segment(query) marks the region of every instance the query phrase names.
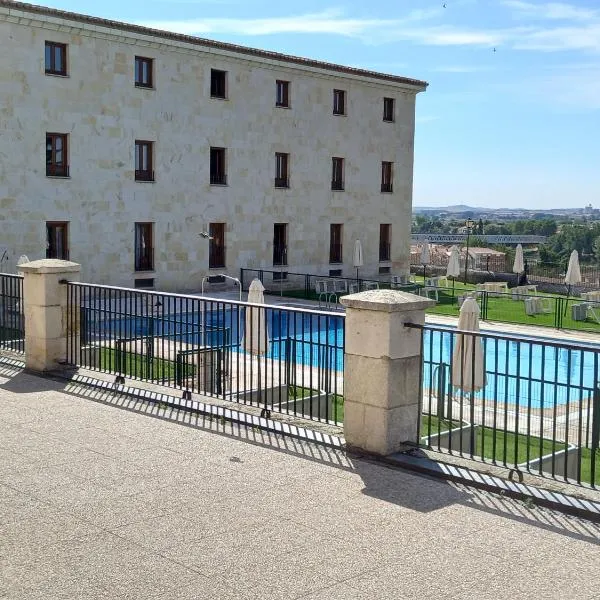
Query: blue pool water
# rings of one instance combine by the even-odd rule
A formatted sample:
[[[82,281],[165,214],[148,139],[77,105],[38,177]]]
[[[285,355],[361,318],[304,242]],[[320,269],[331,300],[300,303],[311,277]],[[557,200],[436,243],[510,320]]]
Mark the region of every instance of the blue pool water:
[[[535,341],[499,340],[487,339],[484,343],[486,387],[475,395],[481,399],[537,408],[548,408],[591,397],[595,386],[596,361],[600,364],[597,354],[600,350],[590,346],[589,352],[544,346],[544,340]],[[305,365],[342,371],[344,362],[344,322],[342,317],[329,317],[307,313],[292,313],[267,309],[266,318],[270,341],[268,358],[286,360]],[[244,311],[228,310],[205,312],[203,327],[199,322],[199,313],[178,314],[166,317],[141,317],[103,321],[100,327],[90,326],[90,336],[127,338],[151,334],[191,345],[229,346],[235,351],[243,351],[240,346],[244,324]],[[452,331],[426,330],[424,337],[424,354],[423,385],[425,389],[437,390],[439,369],[445,369],[449,379],[453,339]]]

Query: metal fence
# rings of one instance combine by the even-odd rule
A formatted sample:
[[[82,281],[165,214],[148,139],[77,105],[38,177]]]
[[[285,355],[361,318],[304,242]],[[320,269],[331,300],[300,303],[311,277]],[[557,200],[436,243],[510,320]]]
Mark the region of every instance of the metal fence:
[[[422,331],[422,359],[423,417],[420,437],[422,444],[436,450],[506,467],[519,474],[523,472],[596,487],[600,484],[600,458],[599,443],[600,421],[600,347],[579,345],[535,339],[460,331],[447,328],[407,324]]]
[[[128,379],[143,380],[180,390],[186,399],[194,392],[261,408],[264,414],[274,411],[338,423],[343,421],[344,316],[340,314],[171,294],[70,282],[68,286],[68,329],[67,360],[71,364],[114,375],[118,383]]]
[[[23,295],[23,277],[19,275],[4,274],[0,273],[0,349],[4,349],[19,353],[24,353],[25,349],[24,336],[25,338]]]
[[[567,269],[567,263],[562,264],[554,263],[544,263],[539,262],[535,263],[530,263],[528,270],[528,279],[533,283],[547,283],[557,285],[564,285],[564,281]],[[600,270],[597,266],[591,265],[580,265],[582,279],[580,287],[588,288],[593,287],[597,288],[600,287]]]

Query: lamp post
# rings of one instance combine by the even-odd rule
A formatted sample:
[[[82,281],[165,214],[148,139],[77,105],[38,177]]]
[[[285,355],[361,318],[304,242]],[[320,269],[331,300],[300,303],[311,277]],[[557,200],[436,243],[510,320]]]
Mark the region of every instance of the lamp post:
[[[472,219],[466,219],[465,226],[467,230],[466,254],[465,257],[465,264],[464,283],[467,284],[469,252],[469,247],[471,230],[474,223]]]

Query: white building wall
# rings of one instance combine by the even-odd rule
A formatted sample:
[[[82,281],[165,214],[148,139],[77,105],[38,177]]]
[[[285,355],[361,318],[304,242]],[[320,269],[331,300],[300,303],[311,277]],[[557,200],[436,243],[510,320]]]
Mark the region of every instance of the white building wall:
[[[288,270],[292,272],[329,273],[329,224],[344,224],[344,274],[352,275],[352,249],[355,239],[361,239],[365,256],[364,276],[378,273],[379,224],[392,223],[392,273],[406,272],[409,263],[415,98],[417,87],[274,61],[53,18],[40,19],[0,5],[0,93],[0,247],[6,247],[12,263],[23,253],[33,260],[45,256],[45,221],[70,222],[70,259],[82,263],[82,281],[131,286],[136,277],[152,275],[161,290],[198,290],[202,276],[208,273],[208,242],[198,235],[212,222],[226,222],[227,269],[216,270],[238,276],[240,267],[272,267],[273,223],[288,222]],[[45,163],[45,132],[69,133],[70,179],[46,178]],[[155,222],[155,273],[143,275],[134,273],[134,222]],[[154,140],[155,183],[134,181],[134,140]],[[68,43],[68,78],[44,74],[44,41]],[[227,187],[209,185],[209,147],[227,147]],[[134,58],[137,54],[155,59],[154,90],[134,87]],[[290,189],[274,189],[275,152],[290,152]],[[210,68],[228,71],[228,100],[210,99]],[[331,157],[345,157],[345,192],[331,191]],[[291,80],[291,109],[275,108],[275,79]],[[380,193],[381,161],[394,161],[394,193]],[[347,90],[347,116],[332,115],[332,89]],[[383,96],[396,98],[395,123],[382,122]]]

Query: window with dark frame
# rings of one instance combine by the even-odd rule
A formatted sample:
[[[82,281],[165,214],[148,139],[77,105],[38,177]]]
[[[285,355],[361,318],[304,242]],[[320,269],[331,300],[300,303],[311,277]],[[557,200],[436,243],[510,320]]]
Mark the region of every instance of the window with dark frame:
[[[275,223],[274,226],[273,249],[273,266],[284,266],[288,264],[287,259],[287,223]]]
[[[379,257],[379,262],[387,262],[391,260],[391,224],[380,224],[380,234]]]
[[[225,235],[226,223],[210,223],[209,228],[209,233],[210,237],[209,242],[209,268],[225,268],[226,264],[225,257]]]
[[[215,69],[211,69],[211,97],[214,98],[226,99],[226,92],[227,94],[226,84],[227,72],[225,71]]]
[[[343,237],[343,224],[330,224],[330,253],[329,262],[333,264],[343,263],[343,247],[342,243]]]
[[[47,74],[67,76],[67,45],[62,43],[47,41],[45,43],[45,73]]]
[[[289,188],[289,154],[285,153],[275,153],[276,163],[275,187],[282,188]]]
[[[346,93],[344,90],[334,89],[333,92],[333,115],[346,115],[346,108],[345,103],[346,97]]]
[[[46,258],[52,259],[69,260],[69,249],[68,230],[69,222],[46,222]]]
[[[147,271],[153,271],[154,269],[153,223],[148,222],[135,223],[135,263],[134,267],[136,272]]]
[[[135,59],[135,87],[153,88],[153,59],[144,57],[136,56]]]
[[[210,147],[210,185],[227,185],[226,164],[226,148]]]
[[[69,177],[68,154],[68,135],[57,133],[46,133],[46,176],[57,177]]]
[[[394,98],[385,97],[383,100],[383,121],[388,122],[393,122],[395,119],[394,113],[395,111],[395,102]]]
[[[276,83],[276,106],[279,107],[289,108],[289,81],[277,80]]]
[[[340,191],[344,190],[344,159],[340,157],[332,157],[332,178],[331,189],[334,190]]]
[[[384,161],[383,160],[381,170],[381,192],[393,192],[393,163]]]
[[[153,160],[153,141],[135,140],[135,181],[154,181]]]

